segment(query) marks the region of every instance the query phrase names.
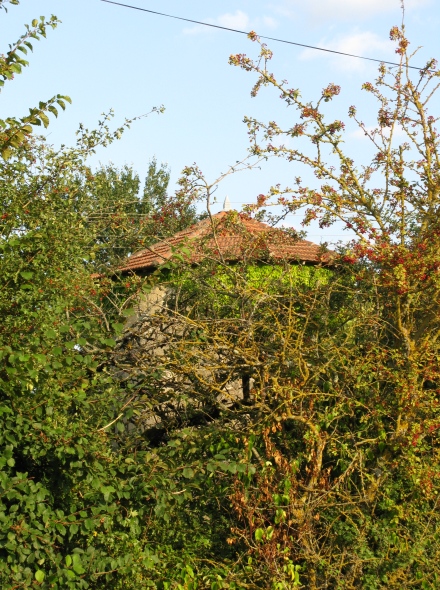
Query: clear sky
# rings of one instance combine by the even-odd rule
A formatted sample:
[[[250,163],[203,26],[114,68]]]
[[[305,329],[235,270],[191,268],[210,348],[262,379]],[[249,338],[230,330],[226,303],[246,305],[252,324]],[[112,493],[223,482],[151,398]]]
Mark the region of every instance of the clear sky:
[[[154,106],[165,105],[166,113],[138,121],[119,143],[98,154],[96,162],[132,165],[143,176],[152,156],[170,165],[174,183],[184,166],[196,162],[211,181],[245,155],[248,143],[243,117],[248,114],[266,120],[289,121],[290,114],[273,90],[264,90],[255,100],[249,96],[255,77],[227,64],[230,53],[241,53],[256,56],[257,47],[243,35],[202,27],[107,4],[98,0],[22,0],[19,7],[10,6],[7,14],[0,12],[1,52],[23,32],[24,24],[41,15],[57,15],[63,22],[47,39],[35,44],[29,67],[11,83],[6,85],[0,100],[0,116],[25,115],[29,107],[57,93],[70,95],[74,103],[48,129],[48,139],[55,144],[73,143],[79,122],[93,128],[103,111],[114,108],[117,122],[147,112]],[[390,27],[401,22],[400,0],[190,0],[122,0],[127,4],[245,30],[298,42],[394,61],[395,57],[389,38]],[[300,88],[304,99],[313,100],[330,81],[339,84],[343,89],[333,108],[334,115],[348,123],[348,105],[357,104],[367,124],[373,124],[374,105],[361,90],[362,83],[375,77],[376,65],[366,62],[269,42],[275,54],[271,70],[281,79],[288,79],[291,87]],[[233,176],[219,186],[217,209],[227,193],[234,207],[251,202],[274,183],[289,184],[291,177],[307,175],[295,165],[279,161],[266,164],[262,169]],[[439,57],[440,4],[438,0],[406,0],[406,27],[413,47],[422,46],[415,65],[424,65],[429,57]],[[362,158],[365,154],[365,139],[348,127],[347,144],[354,156]],[[325,232],[310,231],[310,239],[334,241],[344,236],[336,227]],[[293,217],[288,221],[298,228],[297,220]]]

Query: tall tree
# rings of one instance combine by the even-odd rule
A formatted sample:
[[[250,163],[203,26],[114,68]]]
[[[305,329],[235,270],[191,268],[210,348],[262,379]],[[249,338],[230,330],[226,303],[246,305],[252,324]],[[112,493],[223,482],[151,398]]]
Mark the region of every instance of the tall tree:
[[[192,197],[178,193],[171,195],[167,192],[171,173],[165,164],[159,165],[154,159],[150,162],[142,193],[140,189],[141,182],[138,174],[127,166],[119,169],[113,165],[103,166],[95,171],[91,171],[81,184],[83,192],[88,194],[92,208],[88,214],[88,222],[99,228],[95,262],[113,270],[130,254],[142,248],[167,237],[197,222],[199,218]]]

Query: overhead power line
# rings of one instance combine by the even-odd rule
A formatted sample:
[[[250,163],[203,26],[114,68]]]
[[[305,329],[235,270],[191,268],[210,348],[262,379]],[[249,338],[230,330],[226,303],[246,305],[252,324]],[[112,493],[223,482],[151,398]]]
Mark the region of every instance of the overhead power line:
[[[200,25],[232,32],[247,35],[249,34],[249,32],[210,23],[195,20],[173,15],[163,13],[139,7],[116,2],[112,0],[100,0],[103,2],[156,15],[165,17]],[[273,41],[296,46],[309,49],[330,53],[353,58],[366,60],[396,66],[400,66],[399,63],[362,56],[310,45],[262,35],[258,35],[260,38]],[[409,68],[419,70],[424,69],[414,66],[408,66]]]

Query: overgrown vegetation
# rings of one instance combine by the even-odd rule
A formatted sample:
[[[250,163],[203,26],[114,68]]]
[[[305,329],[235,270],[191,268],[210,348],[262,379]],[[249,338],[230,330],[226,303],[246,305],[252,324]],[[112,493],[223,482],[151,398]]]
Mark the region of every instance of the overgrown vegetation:
[[[194,221],[193,201],[203,195],[210,200],[210,187],[197,168],[186,168],[175,198],[167,196],[168,172],[152,163],[143,196],[139,198],[140,179],[129,169],[90,170],[88,155],[118,138],[130,122],[112,132],[108,115],[94,132],[80,128],[76,146],[55,151],[32,131],[69,100],[61,95],[33,110],[28,118],[1,120],[0,211],[0,540],[0,580],[2,589],[51,588],[263,589],[438,588],[440,584],[438,487],[440,475],[439,446],[439,226],[440,158],[437,119],[428,112],[428,102],[437,88],[438,72],[434,60],[418,73],[411,72],[404,29],[392,29],[402,66],[390,74],[381,66],[377,82],[363,85],[379,102],[377,129],[371,130],[359,122],[375,149],[371,164],[359,167],[342,151],[343,123],[324,119],[325,104],[339,95],[338,87],[330,83],[316,103],[308,103],[267,70],[271,54],[263,44],[257,62],[239,54],[230,61],[259,77],[253,91],[273,85],[299,119],[289,129],[248,119],[253,154],[258,158],[274,155],[314,168],[319,187],[275,187],[258,201],[258,207],[279,203],[289,211],[306,209],[305,222],[319,218],[323,227],[339,219],[357,234],[351,245],[328,269],[251,260],[229,265],[210,256],[190,268],[182,254],[148,278],[111,274],[123,256]],[[58,21],[37,20],[0,61],[0,77],[7,82],[27,64],[17,53]],[[283,134],[306,146],[304,152],[272,140]],[[134,307],[144,301],[144,314],[135,320]],[[158,226],[166,214],[169,224],[159,237]],[[149,298],[160,292],[159,305],[148,305]],[[348,115],[357,121],[355,108]]]

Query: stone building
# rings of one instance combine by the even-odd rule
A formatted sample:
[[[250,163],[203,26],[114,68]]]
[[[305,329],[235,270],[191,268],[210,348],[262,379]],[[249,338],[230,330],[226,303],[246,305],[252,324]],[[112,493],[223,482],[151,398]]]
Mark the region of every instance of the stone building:
[[[148,279],[161,267],[163,279],[153,281],[150,292],[139,301],[136,313],[128,322],[123,336],[116,351],[115,362],[120,379],[128,381],[139,392],[137,402],[140,408],[137,427],[143,432],[163,432],[187,424],[194,424],[197,416],[213,416],[237,403],[250,403],[255,365],[251,368],[249,359],[229,345],[224,347],[213,343],[213,328],[217,330],[217,340],[221,341],[221,330],[227,321],[228,309],[211,317],[213,306],[204,317],[191,315],[193,309],[202,302],[210,303],[210,291],[215,292],[222,280],[233,291],[240,288],[232,285],[235,268],[276,269],[277,275],[288,274],[291,267],[314,268],[329,265],[331,254],[312,242],[298,239],[293,233],[271,227],[244,214],[223,210],[172,236],[130,256],[120,270],[124,274],[135,273]],[[193,274],[198,272],[202,268],[203,295],[196,296],[192,303],[182,295],[187,286],[188,268]],[[208,344],[202,340],[203,333],[210,334]],[[222,300],[223,295],[216,296],[212,300]],[[200,341],[192,334],[199,331]],[[230,310],[231,317],[238,312]]]

